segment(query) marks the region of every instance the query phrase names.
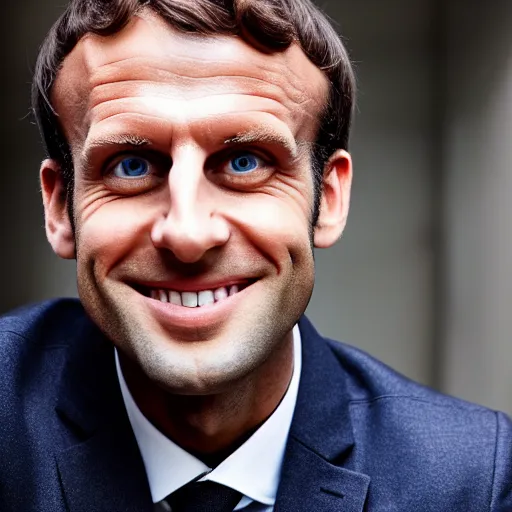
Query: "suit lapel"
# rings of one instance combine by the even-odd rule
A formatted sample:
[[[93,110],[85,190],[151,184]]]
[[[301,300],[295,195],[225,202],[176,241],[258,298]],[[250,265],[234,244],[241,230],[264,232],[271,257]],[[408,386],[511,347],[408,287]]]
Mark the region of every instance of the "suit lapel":
[[[153,507],[144,467],[124,406],[116,374],[113,347],[89,320],[84,318],[79,321],[76,329],[77,335],[69,345],[67,363],[64,368],[61,380],[57,407],[57,411],[66,426],[67,447],[56,454],[56,458],[62,489],[70,512],[111,512],[115,511],[132,512],[151,512]]]
[[[362,512],[365,504],[370,478],[366,475],[333,465],[294,438],[291,438],[288,445],[274,512]]]
[[[76,445],[56,455],[63,492],[70,512],[111,512],[115,511],[132,512],[152,511],[152,503],[147,484],[144,469],[140,462],[137,446],[133,446],[133,440],[115,431],[106,431],[95,435],[85,442]]]
[[[352,512],[359,512],[363,510],[370,482],[369,476],[341,467],[347,460],[354,445],[352,425],[349,414],[349,398],[344,375],[336,358],[321,336],[320,337],[308,320],[303,318],[299,324],[302,341],[302,371],[296,407],[289,436],[275,508],[275,512],[331,512],[335,511]]]

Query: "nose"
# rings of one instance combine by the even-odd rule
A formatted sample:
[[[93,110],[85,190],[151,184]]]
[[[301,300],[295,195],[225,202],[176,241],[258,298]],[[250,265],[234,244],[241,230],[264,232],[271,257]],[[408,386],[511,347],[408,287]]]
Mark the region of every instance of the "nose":
[[[230,229],[227,221],[220,212],[220,205],[215,203],[215,186],[208,180],[203,171],[203,166],[199,158],[191,156],[190,153],[179,160],[174,161],[168,179],[169,195],[170,199],[166,212],[154,222],[151,232],[151,238],[155,247],[170,250],[176,258],[186,263],[194,263],[200,260],[210,249],[224,245],[230,238]]]

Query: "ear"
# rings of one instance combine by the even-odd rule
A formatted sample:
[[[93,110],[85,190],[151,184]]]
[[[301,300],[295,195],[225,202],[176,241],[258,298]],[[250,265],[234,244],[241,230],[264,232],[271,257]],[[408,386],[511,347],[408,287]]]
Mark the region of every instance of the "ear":
[[[62,258],[71,259],[75,258],[75,239],[72,224],[69,217],[68,208],[68,196],[60,167],[55,160],[47,159],[41,165],[40,174],[40,178],[45,216],[45,227],[47,238],[55,253]]]
[[[341,150],[337,150],[329,159],[324,168],[323,179],[323,183],[318,221],[314,229],[314,246],[318,248],[326,248],[332,246],[339,238],[343,232],[346,224],[349,209],[352,178],[352,163],[350,155],[347,151]]]

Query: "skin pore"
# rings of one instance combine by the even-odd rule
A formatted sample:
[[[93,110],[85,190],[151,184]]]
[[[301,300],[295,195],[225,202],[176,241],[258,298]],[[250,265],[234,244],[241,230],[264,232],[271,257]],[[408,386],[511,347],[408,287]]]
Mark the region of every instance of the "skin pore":
[[[317,132],[318,117],[328,93],[327,80],[295,44],[282,53],[263,54],[236,37],[181,34],[146,9],[113,37],[85,36],[66,58],[53,88],[52,102],[72,151],[75,174],[74,207],[76,232],[71,227],[59,165],[50,159],[42,163],[41,176],[48,239],[58,256],[76,259],[79,296],[89,316],[116,345],[127,384],[139,408],[154,425],[180,445],[197,455],[226,454],[233,450],[273,412],[285,393],[293,371],[292,329],[304,311],[312,293],[314,269],[310,230],[313,189],[309,154]],[[348,210],[352,172],[350,155],[338,150],[326,165],[319,221],[314,230],[313,242],[318,248],[331,246],[343,232]],[[222,301],[194,308],[162,301],[160,291],[179,292],[182,300],[199,292],[221,290]]]

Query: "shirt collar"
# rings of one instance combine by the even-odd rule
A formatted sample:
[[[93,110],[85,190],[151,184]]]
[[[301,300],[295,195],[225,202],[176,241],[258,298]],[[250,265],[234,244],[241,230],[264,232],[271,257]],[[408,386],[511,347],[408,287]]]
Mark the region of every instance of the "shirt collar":
[[[297,397],[301,368],[301,345],[300,332],[297,325],[293,329],[294,364],[293,375],[286,393],[278,406],[272,414],[248,440],[213,470],[166,437],[146,419],[134,401],[124,379],[116,351],[116,369],[124,402],[131,425],[138,444],[145,467],[153,502],[157,503],[182,486],[193,480],[210,480],[231,487],[244,495],[244,502],[246,498],[268,505],[274,505],[284,453]]]

